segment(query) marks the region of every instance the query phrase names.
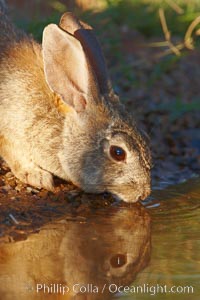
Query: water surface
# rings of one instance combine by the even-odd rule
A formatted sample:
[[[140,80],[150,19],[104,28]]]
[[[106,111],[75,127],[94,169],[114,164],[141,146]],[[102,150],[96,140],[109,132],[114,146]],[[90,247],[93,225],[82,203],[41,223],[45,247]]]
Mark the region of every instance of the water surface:
[[[168,293],[155,293],[152,297],[159,300],[164,299],[174,300],[179,299],[188,300],[186,299],[196,300],[200,300],[200,179],[194,179],[178,186],[171,187],[163,191],[154,192],[154,201],[160,203],[159,207],[149,209],[152,219],[152,246],[151,261],[149,265],[137,278],[133,285],[141,285],[145,283],[152,287],[152,294],[154,294],[154,289],[160,291],[163,289],[160,287],[166,285]],[[125,298],[120,296],[119,300],[126,299],[149,299],[150,293],[146,294],[142,293],[136,297],[132,295]],[[170,289],[174,286],[171,292]],[[178,286],[178,292],[176,289]],[[189,294],[187,286],[189,288]]]
[[[159,300],[164,299],[184,299],[200,300],[200,180],[196,179],[187,183],[161,191],[154,192],[151,203],[144,203],[146,207],[138,204],[132,205],[112,205],[106,209],[86,214],[82,213],[75,216],[68,214],[56,221],[44,225],[37,233],[29,235],[28,239],[12,243],[0,243],[0,299],[10,300],[39,299],[82,299],[86,300],[95,299],[116,299],[123,300],[155,298]]]

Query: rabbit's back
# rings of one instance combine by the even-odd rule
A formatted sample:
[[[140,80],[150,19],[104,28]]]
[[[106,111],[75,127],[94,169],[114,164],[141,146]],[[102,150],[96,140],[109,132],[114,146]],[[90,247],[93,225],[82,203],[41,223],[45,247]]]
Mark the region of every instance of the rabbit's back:
[[[6,136],[10,136],[12,134],[21,141],[22,138],[24,142],[30,143],[30,140],[35,141],[34,136],[41,136],[41,129],[52,123],[51,132],[55,126],[61,126],[61,118],[58,114],[54,105],[56,99],[55,95],[51,92],[47,86],[44,76],[43,64],[41,52],[41,46],[30,38],[26,37],[9,45],[0,55],[0,112],[1,116],[0,133]],[[46,130],[43,134],[43,142],[45,139]]]
[[[29,122],[38,115],[45,111],[50,111],[52,106],[52,99],[53,95],[47,86],[44,76],[43,61],[41,51],[41,45],[35,41],[21,30],[14,26],[12,22],[7,15],[4,1],[0,0],[0,81],[0,104],[2,120],[0,127],[3,125],[6,115],[10,117],[6,118],[10,122],[6,122],[8,127],[14,123],[18,125],[15,128],[15,133],[21,123],[24,127],[23,120],[29,120]]]
[[[12,170],[16,175],[18,172],[18,168],[13,161],[12,149],[15,149],[15,157],[19,151],[18,160],[26,156],[41,165],[47,170],[49,165],[53,165],[59,171],[59,165],[55,157],[54,153],[61,143],[60,139],[63,121],[63,116],[58,114],[54,102],[57,100],[55,95],[48,87],[44,75],[43,61],[41,51],[41,45],[20,30],[15,27],[4,12],[3,6],[3,2],[0,0],[0,94],[0,114],[1,118],[0,127],[0,154],[11,166]],[[24,165],[27,163],[19,162]],[[45,166],[42,165],[45,161]]]

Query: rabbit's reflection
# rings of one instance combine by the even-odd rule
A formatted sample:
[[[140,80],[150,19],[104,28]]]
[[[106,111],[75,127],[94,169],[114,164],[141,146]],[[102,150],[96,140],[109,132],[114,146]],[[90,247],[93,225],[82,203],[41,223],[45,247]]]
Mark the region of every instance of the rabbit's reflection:
[[[130,284],[134,279],[137,273],[147,265],[150,255],[150,218],[144,208],[137,204],[129,208],[111,208],[107,210],[105,214],[100,213],[87,217],[87,221],[77,221],[75,218],[70,221],[65,220],[47,225],[41,229],[40,233],[31,235],[27,240],[11,244],[2,244],[0,248],[0,298],[5,300],[10,299],[35,299],[70,299],[74,297],[77,299],[104,299],[112,297],[109,293],[109,286],[111,294],[117,293],[117,287]],[[65,295],[61,295],[65,286]]]

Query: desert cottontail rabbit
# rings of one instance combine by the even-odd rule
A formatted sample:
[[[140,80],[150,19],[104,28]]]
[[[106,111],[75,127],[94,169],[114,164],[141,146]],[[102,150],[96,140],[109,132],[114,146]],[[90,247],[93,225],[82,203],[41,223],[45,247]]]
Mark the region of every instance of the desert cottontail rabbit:
[[[106,67],[103,55],[91,27],[80,21],[71,13],[66,13],[62,16],[59,26],[51,24],[44,28],[42,46],[24,33],[14,27],[5,12],[2,1],[0,0],[0,110],[1,114],[0,131],[0,154],[8,164],[13,172],[21,181],[37,187],[53,190],[53,175],[72,182],[86,192],[99,193],[106,191],[110,192],[127,202],[134,202],[139,199],[143,199],[150,193],[150,153],[143,134],[137,127],[134,121],[125,111],[118,98],[113,91],[108,79]]]

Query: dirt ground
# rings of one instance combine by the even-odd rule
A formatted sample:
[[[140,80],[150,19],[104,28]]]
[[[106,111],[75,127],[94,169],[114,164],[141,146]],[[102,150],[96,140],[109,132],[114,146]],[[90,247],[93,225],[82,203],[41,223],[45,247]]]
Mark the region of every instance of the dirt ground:
[[[74,186],[55,177],[55,193],[49,192],[43,189],[39,190],[22,183],[11,173],[6,163],[0,160],[0,242],[11,242],[26,239],[29,234],[33,232],[37,232],[41,226],[52,221],[55,221],[63,217],[71,219],[75,218],[81,222],[85,221],[88,215],[92,214],[92,212],[104,210],[111,206],[117,207],[118,206],[122,207],[130,204],[124,203],[116,203],[112,196],[108,194],[99,195],[85,194]]]

